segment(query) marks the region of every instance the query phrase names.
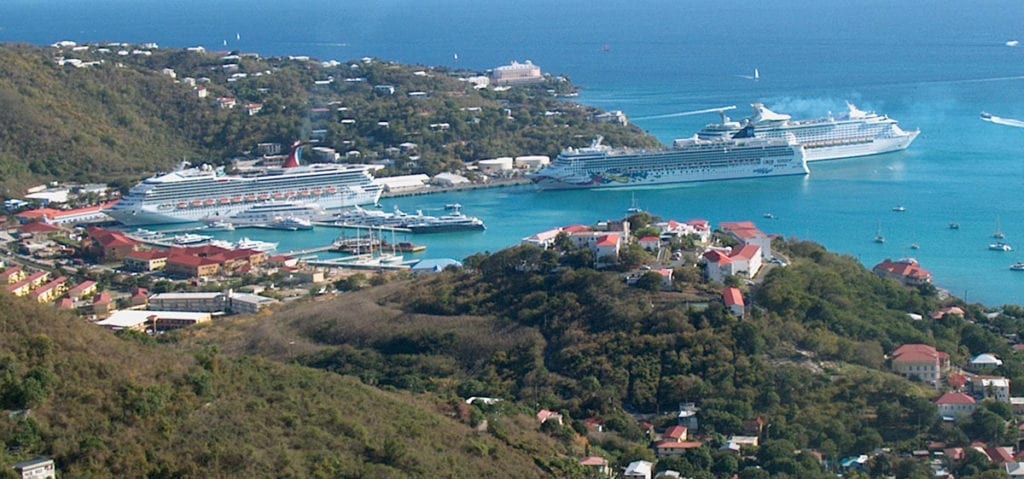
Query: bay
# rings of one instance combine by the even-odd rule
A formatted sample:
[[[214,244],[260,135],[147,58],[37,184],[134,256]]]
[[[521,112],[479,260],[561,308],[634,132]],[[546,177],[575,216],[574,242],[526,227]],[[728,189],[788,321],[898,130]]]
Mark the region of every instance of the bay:
[[[634,193],[643,209],[671,219],[705,218],[715,222],[751,219],[768,232],[814,240],[837,252],[851,255],[869,267],[883,259],[913,256],[934,273],[936,283],[969,300],[992,305],[1022,302],[1024,275],[1007,269],[1024,254],[987,251],[998,219],[1009,243],[1023,249],[1024,130],[979,121],[981,110],[1009,118],[1024,118],[1024,51],[1004,44],[1023,35],[1017,20],[1024,17],[1024,3],[996,0],[966,6],[955,2],[889,2],[880,0],[744,2],[653,1],[636,3],[532,0],[499,2],[381,0],[376,2],[332,1],[140,1],[9,0],[0,5],[0,41],[48,44],[59,40],[155,42],[165,47],[195,46],[344,60],[367,56],[416,64],[485,69],[528,58],[550,73],[567,75],[584,88],[578,100],[607,110],[622,110],[638,125],[665,142],[692,134],[715,115],[677,116],[673,114],[735,104],[734,118],[747,116],[749,102],[760,101],[797,119],[843,112],[846,100],[896,118],[904,129],[921,129],[922,134],[907,152],[814,164],[808,177],[706,183],[659,189],[547,192],[520,187],[384,200],[384,207],[435,212],[446,203],[460,202],[466,214],[483,217],[489,227],[485,232],[419,236],[412,240],[428,244],[426,256],[462,258],[477,251],[493,251],[517,243],[524,236],[550,227],[623,217]],[[282,242],[282,250],[329,242],[339,232],[319,229],[311,233],[233,232]],[[880,246],[872,241],[879,226],[888,241]],[[903,214],[891,211],[896,204],[907,207]],[[760,81],[747,79],[757,67]],[[761,218],[768,211],[778,219]]]

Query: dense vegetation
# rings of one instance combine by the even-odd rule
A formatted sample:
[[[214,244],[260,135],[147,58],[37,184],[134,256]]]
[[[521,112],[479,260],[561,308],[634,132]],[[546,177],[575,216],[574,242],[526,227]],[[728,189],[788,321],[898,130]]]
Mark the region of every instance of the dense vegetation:
[[[255,152],[258,142],[289,144],[296,140],[315,140],[342,153],[352,152],[351,161],[393,160],[387,173],[456,171],[467,161],[498,156],[557,153],[561,147],[586,144],[599,134],[611,143],[650,147],[657,142],[636,128],[592,122],[594,109],[560,101],[548,91],[571,91],[574,87],[565,79],[550,79],[546,84],[503,91],[477,90],[459,78],[477,73],[403,66],[379,61],[336,63],[202,53],[154,48],[149,54],[116,55],[121,46],[102,53],[96,45],[84,51],[7,45],[0,46],[0,195],[20,195],[28,184],[45,180],[112,180],[129,185],[143,176],[170,168],[183,159],[220,165],[237,156]],[[60,58],[101,62],[82,69],[56,63]],[[199,98],[184,78],[192,78],[208,89],[208,98]],[[218,97],[236,97],[238,105],[230,110],[216,107]],[[394,85],[394,94],[375,93],[374,85]],[[252,102],[264,105],[258,113],[250,115],[244,106]],[[416,143],[416,149],[401,151],[397,147],[404,142]],[[165,68],[173,69],[177,79],[162,73]],[[427,97],[409,97],[413,91],[425,92]],[[139,47],[125,46],[126,53]]]
[[[1017,392],[1023,378],[1020,357],[1000,335],[1024,332],[1020,308],[1009,307],[992,320],[971,306],[967,318],[949,316],[940,321],[914,321],[906,313],[927,314],[941,304],[934,288],[908,289],[869,273],[852,258],[836,256],[811,243],[778,244],[794,261],[788,268],[775,268],[752,294],[757,306],[744,322],[731,317],[716,300],[700,302],[676,292],[653,292],[625,285],[617,274],[560,266],[573,255],[522,247],[470,259],[471,270],[449,272],[429,280],[398,284],[343,296],[344,310],[326,302],[284,312],[278,318],[305,339],[326,347],[292,356],[307,365],[361,378],[365,383],[451,397],[494,396],[561,411],[574,419],[575,433],[587,434],[579,419],[601,417],[614,433],[590,436],[590,452],[601,451],[621,464],[650,455],[635,418],[652,417],[661,428],[674,422],[674,411],[681,402],[696,402],[701,408],[701,432],[713,439],[696,453],[660,462],[660,467],[682,470],[696,477],[725,477],[738,470],[757,478],[757,466],[777,477],[819,477],[826,473],[817,461],[792,451],[816,451],[831,461],[889,446],[895,453],[924,448],[931,439],[964,446],[972,440],[1013,442],[1006,425],[1009,409],[989,402],[973,416],[953,425],[940,422],[933,401],[938,391],[889,373],[885,354],[901,343],[925,342],[951,353],[955,363],[963,364],[971,355],[993,351],[1007,362],[993,373],[1010,377]],[[756,458],[740,461],[716,451],[727,435],[753,433],[768,439]],[[900,478],[928,474],[926,466],[892,456],[874,472],[901,470]],[[250,337],[248,351],[264,350]],[[768,430],[751,425],[759,418]]]
[[[425,477],[541,477],[569,462],[558,457],[563,448],[531,429],[510,421],[500,424],[509,436],[536,449],[512,448],[490,435],[476,433],[451,417],[452,407],[405,393],[389,393],[361,384],[358,380],[256,357],[225,354],[214,348],[179,349],[139,334],[115,335],[108,331],[0,293],[0,411],[0,478],[14,474],[9,466],[18,461],[46,455],[55,459],[63,477]]]

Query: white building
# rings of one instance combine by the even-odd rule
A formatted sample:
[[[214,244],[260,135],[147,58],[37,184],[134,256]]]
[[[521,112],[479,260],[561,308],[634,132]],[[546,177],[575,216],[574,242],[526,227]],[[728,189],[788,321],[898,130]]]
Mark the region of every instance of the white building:
[[[509,172],[513,169],[513,163],[514,161],[512,157],[501,157],[499,158],[479,160],[477,164],[481,173],[489,175],[498,175]]]
[[[56,469],[53,459],[39,459],[17,463],[12,466],[21,479],[56,479]]]
[[[418,174],[414,175],[409,175],[386,177],[376,178],[373,182],[382,186],[384,191],[393,193],[398,192],[419,190],[427,186],[430,181],[430,177],[424,174]]]
[[[651,479],[653,464],[649,461],[634,461],[628,465],[623,474],[623,479]]]
[[[160,311],[132,310],[120,310],[111,314],[111,316],[94,324],[114,330],[129,330],[144,331],[155,326],[159,330],[175,329],[211,321],[211,314],[198,312]]]
[[[507,85],[526,84],[540,82],[544,79],[540,68],[528,60],[525,63],[511,62],[511,64],[498,67],[493,70],[491,77],[494,83],[498,85]]]
[[[445,172],[447,173],[439,173],[430,180],[432,184],[444,187],[449,187],[464,184],[469,184],[470,182],[468,179],[460,175]]]
[[[550,164],[550,158],[545,155],[528,155],[524,156],[519,156],[514,159],[514,168],[523,169],[529,171],[536,171],[542,169]]]

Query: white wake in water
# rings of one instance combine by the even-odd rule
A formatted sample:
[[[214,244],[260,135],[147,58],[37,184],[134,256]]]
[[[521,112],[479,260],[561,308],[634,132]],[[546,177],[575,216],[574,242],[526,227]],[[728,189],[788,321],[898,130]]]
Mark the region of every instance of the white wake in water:
[[[997,124],[1014,127],[1020,128],[1024,128],[1024,121],[1015,119],[1005,118],[1000,117],[992,115],[988,115],[987,117],[983,115],[982,120]]]

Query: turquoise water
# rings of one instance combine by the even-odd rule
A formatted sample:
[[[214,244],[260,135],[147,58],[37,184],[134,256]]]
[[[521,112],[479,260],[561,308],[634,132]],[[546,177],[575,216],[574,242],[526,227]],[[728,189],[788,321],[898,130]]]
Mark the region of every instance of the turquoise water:
[[[732,116],[746,117],[749,102],[762,101],[775,110],[801,118],[842,112],[846,99],[898,119],[903,128],[923,131],[909,151],[879,156],[812,164],[809,177],[709,183],[672,188],[605,191],[539,192],[523,187],[385,200],[384,206],[438,213],[445,203],[460,202],[466,214],[483,217],[489,228],[483,232],[415,236],[412,241],[429,245],[424,257],[463,257],[478,251],[493,251],[516,243],[524,236],[559,225],[622,217],[634,192],[642,208],[670,219],[706,218],[714,222],[751,219],[768,232],[811,239],[871,266],[885,258],[914,257],[935,274],[936,283],[967,299],[993,305],[1024,302],[1024,275],[1007,269],[1024,254],[987,251],[999,221],[1009,243],[1024,250],[1024,200],[1024,130],[981,122],[977,115],[984,110],[1003,117],[1024,119],[1024,47],[1008,48],[1005,41],[1020,38],[1024,3],[1006,0],[977,3],[931,2],[926,5],[883,1],[815,2],[800,0],[699,2],[655,0],[636,7],[622,2],[472,2],[461,0],[359,2],[327,0],[292,2],[230,0],[221,2],[111,0],[100,5],[72,0],[9,0],[0,5],[0,40],[48,44],[58,40],[156,42],[168,47],[204,46],[255,51],[268,55],[304,55],[341,60],[371,56],[410,63],[486,69],[512,61],[530,59],[549,72],[567,75],[585,88],[579,100],[605,109],[621,109],[638,125],[665,142],[692,134],[714,115],[650,117],[728,105],[740,107]],[[281,242],[283,251],[327,243],[339,234],[338,229],[291,233],[248,230],[217,234],[234,240],[244,235]],[[873,243],[879,225],[888,243]],[[748,80],[755,67],[760,70],[761,81]],[[903,214],[890,211],[897,204],[908,208]],[[957,232],[946,227],[954,220],[962,226]],[[779,219],[762,219],[768,211]]]

